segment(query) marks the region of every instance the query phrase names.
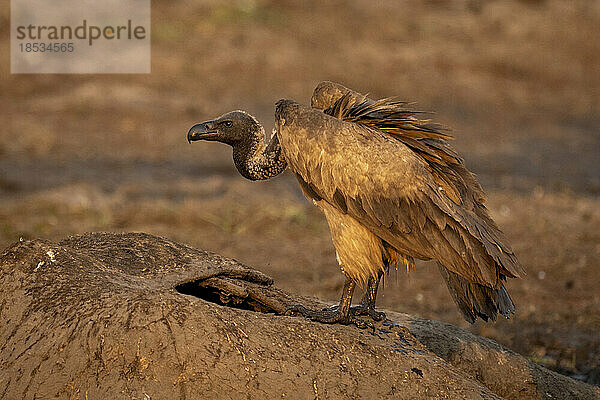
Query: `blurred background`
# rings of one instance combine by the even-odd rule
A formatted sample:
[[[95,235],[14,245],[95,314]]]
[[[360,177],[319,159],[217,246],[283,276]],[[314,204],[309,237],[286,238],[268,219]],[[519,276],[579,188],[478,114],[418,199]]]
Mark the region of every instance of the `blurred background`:
[[[186,143],[186,132],[193,124],[239,108],[256,115],[271,132],[275,101],[284,97],[308,104],[313,89],[320,80],[332,80],[375,97],[395,96],[415,102],[418,109],[435,111],[434,119],[452,128],[456,147],[487,190],[489,211],[506,234],[529,275],[507,285],[518,310],[513,319],[469,325],[462,319],[433,263],[420,262],[411,274],[401,271],[390,274],[380,295],[379,307],[446,321],[493,339],[554,370],[593,383],[600,383],[600,1],[510,1],[456,0],[402,1],[176,1],[152,3],[152,74],[142,75],[11,75],[9,64],[9,4],[0,11],[1,80],[0,85],[0,248],[4,248],[22,237],[54,240],[89,231],[144,231],[229,256],[272,275],[280,288],[337,302],[343,282],[324,217],[303,196],[289,172],[268,182],[254,183],[243,179],[233,167],[230,148],[216,143]]]

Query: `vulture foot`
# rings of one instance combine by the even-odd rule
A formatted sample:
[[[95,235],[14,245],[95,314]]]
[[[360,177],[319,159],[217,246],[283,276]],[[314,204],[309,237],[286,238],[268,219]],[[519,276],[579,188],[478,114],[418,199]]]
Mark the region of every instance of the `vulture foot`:
[[[365,315],[371,317],[375,321],[382,321],[387,319],[386,313],[376,311],[375,306],[379,282],[383,274],[380,270],[376,276],[370,276],[367,283],[367,287],[363,298],[359,306],[351,307],[350,311],[352,315],[357,316]]]
[[[293,305],[287,308],[285,315],[294,315],[298,314],[313,321],[328,324],[335,324],[337,323],[345,325],[353,324],[354,325],[361,329],[370,328],[375,329],[372,323],[356,317],[355,313],[340,311],[339,306],[324,309],[319,311],[309,309],[299,304],[297,305]]]
[[[387,315],[383,312],[376,311],[374,307],[368,304],[365,304],[364,301],[360,305],[354,306],[350,308],[350,314],[353,316],[367,316],[371,317],[375,321],[383,321],[387,319]],[[339,307],[339,305],[333,305],[333,306],[321,309],[323,311],[336,311]]]
[[[309,309],[301,305],[293,305],[287,308],[285,315],[292,315],[299,314],[306,318],[310,319],[314,321],[329,324],[333,324],[337,323],[346,325],[353,324],[362,329],[367,328],[374,330],[374,325],[369,321],[365,321],[359,318],[355,314],[351,312],[351,304],[352,296],[356,283],[350,278],[346,278],[339,305],[335,307],[324,309],[319,311]]]
[[[386,313],[376,311],[374,307],[363,303],[350,309],[351,314],[355,316],[360,316],[362,315],[371,317],[375,321],[382,321],[387,319]]]

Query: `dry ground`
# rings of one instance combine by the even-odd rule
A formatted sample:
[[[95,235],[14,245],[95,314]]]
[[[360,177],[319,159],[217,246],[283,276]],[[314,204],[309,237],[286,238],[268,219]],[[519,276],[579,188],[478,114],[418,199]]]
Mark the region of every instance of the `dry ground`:
[[[195,2],[184,0],[152,4],[152,75],[9,75],[8,8],[0,16],[1,79],[0,84],[0,247],[23,237],[57,238],[87,231],[145,231],[235,258],[272,276],[283,289],[336,301],[343,279],[337,268],[325,220],[301,195],[293,178],[287,174],[265,183],[246,182],[235,171],[228,148],[217,144],[187,144],[184,137],[191,124],[240,107],[258,116],[271,130],[274,100],[284,97],[307,103],[313,87],[322,79],[334,80],[377,97],[394,95],[418,102],[418,108],[436,111],[435,119],[453,128],[456,146],[489,193],[489,208],[529,273],[526,279],[507,283],[518,310],[514,319],[470,326],[471,331],[491,338],[557,371],[598,383],[600,355],[600,51],[600,7],[597,2],[535,1],[393,1],[303,2],[281,1]],[[381,294],[379,306],[466,326],[432,263],[419,263],[415,271],[391,274]]]

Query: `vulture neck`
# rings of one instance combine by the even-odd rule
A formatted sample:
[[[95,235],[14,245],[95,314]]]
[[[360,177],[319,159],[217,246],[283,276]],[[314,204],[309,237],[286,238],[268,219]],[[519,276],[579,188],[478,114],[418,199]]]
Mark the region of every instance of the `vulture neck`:
[[[285,159],[276,133],[274,133],[268,146],[264,145],[264,130],[261,126],[257,131],[250,135],[245,139],[233,145],[233,159],[236,167],[242,176],[250,180],[265,180],[278,175],[287,167],[287,163]]]

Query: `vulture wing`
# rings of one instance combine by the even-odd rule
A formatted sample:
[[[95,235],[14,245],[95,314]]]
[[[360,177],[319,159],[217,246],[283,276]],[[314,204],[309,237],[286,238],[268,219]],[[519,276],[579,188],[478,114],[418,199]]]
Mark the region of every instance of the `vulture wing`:
[[[347,96],[343,92],[341,96],[332,96],[326,113],[314,108],[305,107],[287,99],[277,102],[276,115],[279,139],[290,167],[296,174],[305,193],[316,200],[324,199],[342,212],[347,213],[403,254],[421,259],[436,259],[451,271],[475,283],[498,288],[504,276],[517,277],[524,272],[496,226],[488,215],[483,205],[483,192],[473,176],[462,166],[462,162],[444,141],[448,136],[420,123],[411,113],[401,110],[401,104],[387,100],[375,102],[364,97]],[[449,177],[440,182],[440,171],[449,172]]]

